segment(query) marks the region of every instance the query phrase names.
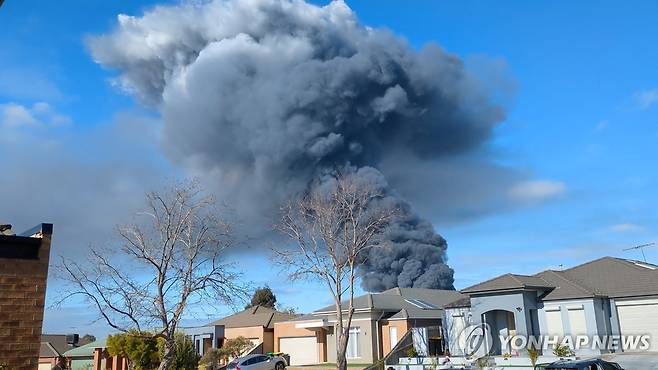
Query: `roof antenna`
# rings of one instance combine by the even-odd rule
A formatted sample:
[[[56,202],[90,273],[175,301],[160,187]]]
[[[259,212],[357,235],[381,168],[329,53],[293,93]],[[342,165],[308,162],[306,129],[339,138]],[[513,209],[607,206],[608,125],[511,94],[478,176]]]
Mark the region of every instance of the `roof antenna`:
[[[638,248],[641,252],[645,263],[647,263],[646,256],[644,252],[644,248],[649,247],[656,245],[655,241],[650,243],[648,243],[629,248],[623,249],[623,251],[636,250],[638,250]]]

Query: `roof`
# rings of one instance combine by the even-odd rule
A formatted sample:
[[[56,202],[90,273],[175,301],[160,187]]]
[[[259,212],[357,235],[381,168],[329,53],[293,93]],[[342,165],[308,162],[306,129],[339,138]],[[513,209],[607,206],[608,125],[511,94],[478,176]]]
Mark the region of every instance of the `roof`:
[[[270,308],[261,306],[254,306],[216,321],[210,323],[209,326],[223,326],[227,328],[246,327],[260,326],[272,329],[275,322],[286,321],[294,318],[298,315],[280,312]]]
[[[444,306],[444,309],[453,308],[460,308],[469,307],[471,306],[470,299],[468,296],[464,296],[466,297],[460,298],[460,299],[448,304]]]
[[[442,317],[443,307],[450,303],[466,297],[458,291],[418,288],[394,288],[380,293],[370,293],[360,296],[354,298],[353,303],[354,308],[358,310],[372,310],[390,312],[389,319],[407,319],[438,318]],[[315,311],[314,315],[325,313],[332,313],[336,312],[334,304]],[[411,302],[428,304],[426,306],[435,308],[423,308]]]
[[[564,299],[578,296],[578,292],[568,295],[573,289],[577,289],[581,292],[580,297],[601,296],[616,298],[632,297],[654,295],[658,295],[658,266],[649,263],[612,257],[603,257],[563,271],[554,272],[568,281],[560,285],[560,289],[556,289],[543,299]]]
[[[63,355],[67,357],[88,357],[93,356],[94,350],[97,348],[106,348],[106,339],[100,339],[102,340],[97,340],[86,345],[74,348],[65,352]]]
[[[535,288],[541,288],[547,290],[546,294],[540,297],[544,301],[601,297],[618,298],[658,295],[658,265],[638,261],[612,257],[604,257],[562,271],[548,270],[538,273],[533,276],[509,274],[502,275],[462,290],[462,292],[467,294]],[[465,307],[466,301],[462,302],[453,302],[450,307]]]
[[[59,353],[63,353],[72,348],[67,341],[66,334],[41,334],[41,342],[49,342]]]
[[[508,273],[483,282],[464,289],[460,292],[468,294],[490,292],[516,290],[539,289],[553,289],[555,286],[538,276],[521,275]]]
[[[42,358],[46,358],[57,357],[61,355],[63,353],[58,352],[49,342],[41,342],[40,345],[39,357]]]

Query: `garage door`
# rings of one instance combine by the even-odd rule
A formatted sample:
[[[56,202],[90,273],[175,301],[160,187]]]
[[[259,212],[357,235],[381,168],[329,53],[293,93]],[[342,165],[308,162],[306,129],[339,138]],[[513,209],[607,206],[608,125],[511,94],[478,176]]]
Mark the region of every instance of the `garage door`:
[[[547,330],[547,334],[552,335],[556,335],[560,336],[564,335],[561,312],[559,306],[555,306],[551,307],[545,307]]]
[[[640,335],[647,334],[651,336],[651,351],[658,351],[658,300],[654,299],[651,300],[620,301],[616,302],[621,332],[622,335]]]
[[[293,337],[289,338],[280,338],[280,351],[290,355],[290,365],[301,365],[314,364],[318,363],[318,348],[315,337]]]
[[[587,330],[585,314],[583,305],[576,305],[572,306],[567,306],[570,329],[569,334],[574,335],[585,335],[589,332]]]

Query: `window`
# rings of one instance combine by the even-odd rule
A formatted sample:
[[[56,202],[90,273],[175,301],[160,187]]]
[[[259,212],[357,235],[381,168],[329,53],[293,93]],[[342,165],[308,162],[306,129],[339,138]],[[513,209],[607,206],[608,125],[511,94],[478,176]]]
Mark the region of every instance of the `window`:
[[[347,350],[346,357],[349,358],[360,358],[360,351],[359,340],[360,328],[350,328],[349,331]]]
[[[432,304],[422,300],[418,299],[406,299],[405,301],[419,308],[424,309],[438,309],[438,307]]]
[[[397,345],[398,341],[398,328],[396,327],[391,327],[389,328],[390,340],[390,346],[391,350]]]
[[[269,357],[267,356],[259,356],[254,358],[254,363],[258,363],[265,362],[269,360]]]

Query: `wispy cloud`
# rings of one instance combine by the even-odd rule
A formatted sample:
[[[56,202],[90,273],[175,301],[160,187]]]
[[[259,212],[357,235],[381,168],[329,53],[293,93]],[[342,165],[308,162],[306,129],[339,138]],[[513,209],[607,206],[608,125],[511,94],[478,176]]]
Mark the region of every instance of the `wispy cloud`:
[[[635,94],[633,98],[639,109],[646,110],[650,108],[654,105],[658,103],[658,88],[649,89],[640,91]]]
[[[610,226],[610,230],[614,232],[623,233],[632,232],[636,232],[645,231],[644,227],[641,226],[636,224],[630,223],[621,223]]]
[[[564,194],[567,188],[566,184],[562,182],[549,180],[530,180],[517,183],[510,190],[510,196],[519,200],[524,201],[533,202],[546,200]]]
[[[59,113],[51,106],[47,103],[43,102],[37,102],[31,106],[27,106],[15,103],[0,104],[0,127],[7,129],[24,127],[25,126],[51,125],[56,126],[68,125],[72,122],[70,117]]]

